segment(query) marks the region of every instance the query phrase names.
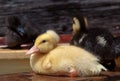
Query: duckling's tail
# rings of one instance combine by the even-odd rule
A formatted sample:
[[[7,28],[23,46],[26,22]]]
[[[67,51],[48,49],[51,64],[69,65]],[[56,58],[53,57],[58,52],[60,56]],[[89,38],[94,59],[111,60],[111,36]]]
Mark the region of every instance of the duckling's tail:
[[[103,65],[99,64],[97,66],[92,68],[91,71],[91,75],[98,75],[103,71],[107,71],[107,70]]]

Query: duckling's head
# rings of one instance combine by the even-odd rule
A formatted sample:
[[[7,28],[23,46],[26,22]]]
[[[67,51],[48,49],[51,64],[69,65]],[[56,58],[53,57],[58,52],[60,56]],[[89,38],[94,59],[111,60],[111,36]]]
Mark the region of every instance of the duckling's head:
[[[38,53],[43,54],[44,54],[49,52],[56,47],[60,39],[57,33],[52,30],[48,30],[48,31],[45,32],[47,33],[44,33],[36,38],[34,45],[26,54],[31,54],[40,52]]]
[[[74,17],[73,19],[73,23],[72,27],[73,31],[73,35],[77,33],[78,32],[82,31],[86,31],[88,28],[87,18],[83,16],[79,17],[80,18]]]

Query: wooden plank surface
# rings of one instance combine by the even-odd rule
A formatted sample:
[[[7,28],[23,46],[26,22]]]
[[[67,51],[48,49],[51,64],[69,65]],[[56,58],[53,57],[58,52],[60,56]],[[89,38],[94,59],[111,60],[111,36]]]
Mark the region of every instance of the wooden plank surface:
[[[0,59],[0,74],[5,74],[16,73],[27,72],[31,71],[30,62],[29,64],[29,59]]]
[[[47,29],[51,28],[52,29],[56,29],[57,32],[62,33],[71,33],[70,29],[71,27],[72,22],[72,18],[75,16],[79,16],[83,15],[87,16],[88,20],[89,27],[102,27],[110,29],[111,32],[112,30],[112,33],[120,32],[120,0],[82,0],[0,0],[0,35],[5,35],[6,30],[6,26],[5,21],[6,16],[11,15],[16,15],[20,17],[23,23],[24,22],[30,22],[30,26],[31,26],[40,30],[41,30],[41,32],[46,30]]]
[[[28,58],[30,57],[24,54],[27,52],[27,49],[23,49],[19,50],[21,49],[17,50],[5,49],[0,49],[0,59],[23,59]]]
[[[26,72],[28,73],[24,72],[22,73],[16,73],[10,74],[0,75],[0,81],[120,81],[120,72],[103,72],[100,76],[90,77],[68,77],[58,76],[54,76],[40,75],[36,74],[32,72]]]

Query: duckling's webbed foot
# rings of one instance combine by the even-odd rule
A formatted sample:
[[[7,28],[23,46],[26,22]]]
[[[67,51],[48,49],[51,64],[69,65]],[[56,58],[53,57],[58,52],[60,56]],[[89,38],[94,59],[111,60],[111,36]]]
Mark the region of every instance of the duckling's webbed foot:
[[[65,76],[74,77],[78,76],[78,73],[76,69],[72,67],[68,68],[68,71],[59,71],[55,73],[49,75],[58,76]]]
[[[78,76],[78,72],[76,68],[72,66],[68,68],[69,70],[67,76],[74,77]]]
[[[78,72],[75,70],[71,72],[66,72],[60,71],[56,73],[50,75],[59,76],[65,76],[74,77],[78,76]]]

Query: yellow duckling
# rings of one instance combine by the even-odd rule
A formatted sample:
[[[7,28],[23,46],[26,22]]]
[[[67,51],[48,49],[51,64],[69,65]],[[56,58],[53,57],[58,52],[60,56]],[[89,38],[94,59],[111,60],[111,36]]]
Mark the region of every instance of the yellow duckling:
[[[58,45],[60,39],[57,33],[51,30],[48,30],[47,32],[39,36],[38,37],[35,41],[34,46],[25,54],[29,55],[30,53],[30,64],[33,71],[40,74],[53,75],[62,75],[74,77],[75,76],[88,76],[99,75],[102,70],[106,70],[106,68],[99,63],[99,59],[92,54],[81,48],[75,46],[69,45]]]

